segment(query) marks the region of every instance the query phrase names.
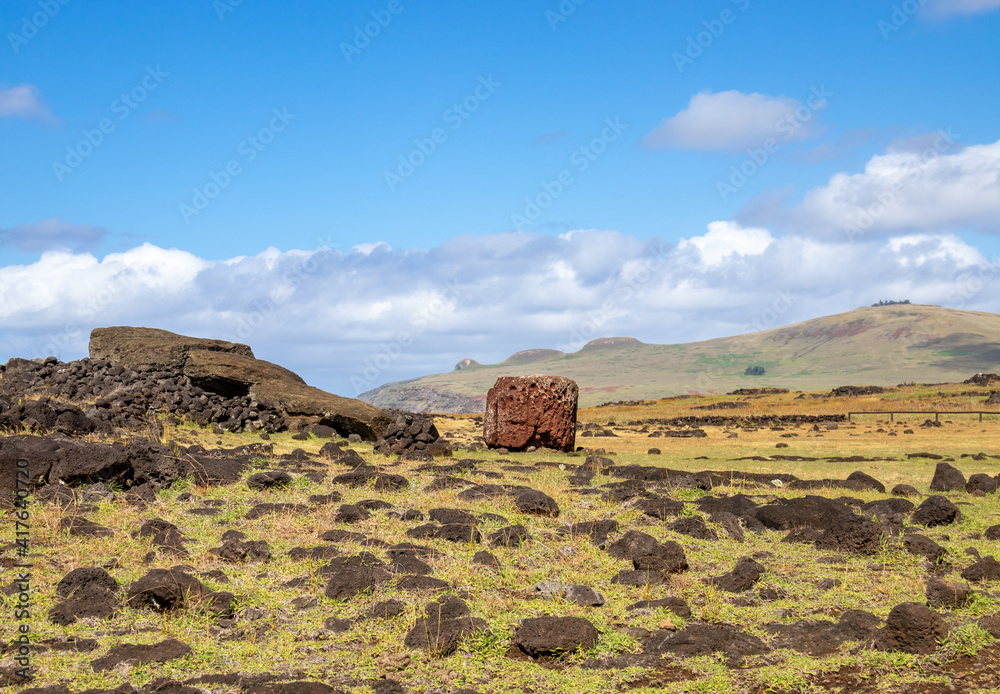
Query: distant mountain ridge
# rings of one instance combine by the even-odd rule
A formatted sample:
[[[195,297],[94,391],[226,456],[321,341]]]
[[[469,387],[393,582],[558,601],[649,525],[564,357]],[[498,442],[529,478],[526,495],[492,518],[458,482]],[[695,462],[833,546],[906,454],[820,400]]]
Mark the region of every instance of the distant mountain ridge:
[[[904,382],[958,382],[978,372],[1000,372],[1000,315],[917,304],[895,304],[860,308],[775,329],[691,343],[667,345],[648,344],[631,337],[597,338],[572,354],[544,348],[521,350],[499,364],[485,365],[466,358],[460,370],[385,384],[357,397],[380,407],[397,407],[419,412],[482,412],[486,394],[498,377],[542,373],[573,378],[580,386],[580,406],[587,407],[610,401],[652,399],[687,393],[723,393],[743,387],[774,387],[818,391],[842,385],[894,385]],[[763,367],[764,375],[745,375],[749,367]]]

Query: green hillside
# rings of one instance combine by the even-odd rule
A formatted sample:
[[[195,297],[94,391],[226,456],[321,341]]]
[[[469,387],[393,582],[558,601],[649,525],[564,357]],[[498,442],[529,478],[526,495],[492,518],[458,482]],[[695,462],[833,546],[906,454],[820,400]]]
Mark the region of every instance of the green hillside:
[[[738,388],[771,386],[814,392],[842,385],[894,385],[906,382],[936,383],[961,381],[976,373],[1000,371],[1000,315],[923,305],[895,305],[863,308],[766,331],[685,344],[664,345],[646,344],[631,338],[599,338],[575,353],[564,354],[555,350],[525,350],[497,365],[471,365],[456,371],[386,384],[359,397],[380,407],[400,407],[416,411],[447,412],[474,412],[483,410],[486,393],[498,377],[542,373],[573,378],[580,386],[580,406],[585,407],[611,401],[653,399],[688,393],[724,393]],[[751,376],[743,374],[749,366],[763,367],[765,375]]]

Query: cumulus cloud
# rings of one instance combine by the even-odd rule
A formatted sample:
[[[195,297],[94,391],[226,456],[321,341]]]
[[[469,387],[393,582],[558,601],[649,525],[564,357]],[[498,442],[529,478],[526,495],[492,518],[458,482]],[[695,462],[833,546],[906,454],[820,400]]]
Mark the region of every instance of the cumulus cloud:
[[[955,151],[955,137],[943,132],[907,142],[871,159],[860,174],[837,173],[823,186],[808,191],[799,204],[790,209],[770,206],[758,207],[740,218],[745,223],[783,223],[791,230],[804,234],[851,239],[877,235],[948,232],[972,229],[985,233],[1000,233],[1000,142],[966,147]]]
[[[850,242],[789,235],[778,238],[765,228],[720,221],[677,245],[601,230],[581,230],[557,236],[516,233],[457,237],[431,249],[276,250],[214,262],[149,244],[99,258],[87,253],[51,250],[29,265],[0,267],[0,357],[57,355],[66,360],[85,356],[90,329],[107,325],[140,325],[249,343],[258,357],[287,366],[317,386],[351,396],[385,382],[449,370],[465,356],[485,363],[496,362],[523,348],[544,347],[573,351],[594,337],[629,334],[649,343],[676,343],[769,328],[869,304],[886,296],[991,311],[1000,288],[1000,263],[992,264],[955,235],[926,233]]]
[[[819,129],[816,113],[826,107],[828,94],[824,88],[813,88],[805,103],[798,99],[732,90],[714,93],[706,90],[694,95],[686,108],[663,122],[642,139],[643,146],[655,149],[686,149],[720,151],[736,151],[759,146],[770,137],[779,142],[805,139],[816,135]]]
[[[733,222],[725,221],[717,221],[708,224],[708,232],[704,235],[682,240],[679,245],[680,249],[692,248],[696,249],[701,259],[702,264],[708,267],[718,267],[733,256],[753,256],[762,254],[774,240],[769,230],[761,228],[744,228]]]
[[[66,222],[58,218],[52,218],[35,223],[19,225],[10,229],[0,229],[0,246],[12,246],[24,252],[33,253],[59,248],[67,248],[77,251],[93,250],[109,232],[102,227],[82,225]]]
[[[10,88],[0,87],[0,117],[18,118],[53,124],[59,120],[50,112],[48,107],[42,99],[38,88],[27,83]]]

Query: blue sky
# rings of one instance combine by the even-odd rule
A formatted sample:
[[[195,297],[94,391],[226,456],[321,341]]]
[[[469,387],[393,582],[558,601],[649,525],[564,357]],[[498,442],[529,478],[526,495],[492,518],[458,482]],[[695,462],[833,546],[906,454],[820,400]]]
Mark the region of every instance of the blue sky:
[[[785,324],[894,297],[995,312],[1000,226],[1000,47],[1000,0],[817,3],[526,1],[502,3],[180,1],[165,7],[76,0],[7,0],[0,13],[0,280],[0,356],[83,356],[90,328],[122,322],[248,342],[259,356],[291,367],[313,384],[349,395],[385,381],[447,370],[462,356],[492,362],[527,347],[575,347],[585,335],[629,334],[649,342],[681,342]]]

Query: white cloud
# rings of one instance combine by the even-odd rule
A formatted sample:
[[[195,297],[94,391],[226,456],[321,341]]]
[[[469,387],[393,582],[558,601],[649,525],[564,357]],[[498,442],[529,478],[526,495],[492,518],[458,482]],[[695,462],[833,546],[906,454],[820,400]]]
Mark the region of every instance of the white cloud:
[[[761,146],[769,137],[778,142],[804,139],[815,135],[818,131],[816,113],[826,107],[827,94],[823,88],[814,88],[806,103],[793,98],[755,93],[748,94],[733,90],[715,93],[705,90],[693,96],[685,109],[665,120],[642,140],[644,146],[657,149],[686,149],[724,151],[732,151]]]
[[[702,263],[708,267],[717,267],[734,255],[743,256],[761,255],[775,240],[767,229],[759,228],[744,228],[733,222],[725,221],[717,221],[708,224],[708,233],[688,239],[682,239],[679,245],[679,249],[696,248]]]
[[[51,123],[58,123],[58,118],[51,114],[48,107],[41,98],[38,88],[32,85],[24,84],[11,88],[0,87],[0,117],[9,117]]]
[[[970,228],[987,233],[1000,233],[1000,142],[970,146],[949,154],[954,139],[941,133],[932,140],[937,143],[920,149],[902,148],[872,158],[860,174],[837,173],[824,186],[808,191],[798,206],[786,213],[765,210],[744,222],[770,223],[783,216],[790,229],[806,234],[853,239],[873,235],[949,232]]]
[[[922,233],[887,239],[825,240],[792,235],[775,238],[768,229],[720,221],[675,246],[609,231],[581,230],[558,237],[522,233],[456,237],[431,250],[382,250],[373,253],[268,249],[257,255],[210,262],[186,252],[145,245],[99,259],[90,254],[51,250],[29,265],[0,267],[0,358],[54,354],[66,359],[84,357],[91,328],[109,325],[140,325],[249,343],[258,357],[292,368],[313,384],[350,396],[384,382],[449,370],[463,356],[494,363],[523,348],[540,347],[575,350],[594,337],[629,334],[652,344],[683,342],[778,326],[891,298],[993,311],[1000,290],[1000,264],[990,265],[976,250],[954,235]]]

